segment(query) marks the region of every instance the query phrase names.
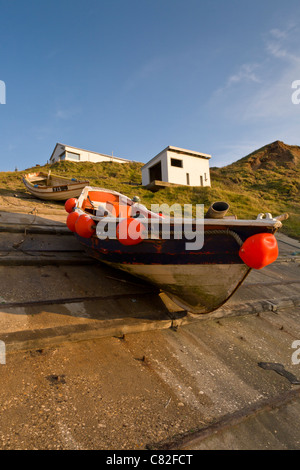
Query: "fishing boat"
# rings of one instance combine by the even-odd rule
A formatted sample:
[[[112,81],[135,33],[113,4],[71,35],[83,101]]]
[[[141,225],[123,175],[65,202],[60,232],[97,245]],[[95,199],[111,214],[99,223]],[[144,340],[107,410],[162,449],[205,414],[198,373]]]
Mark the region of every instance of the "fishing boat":
[[[30,193],[36,197],[45,200],[66,200],[73,197],[78,197],[81,193],[84,187],[89,185],[89,180],[78,180],[74,178],[68,178],[51,174],[51,169],[48,173],[44,172],[27,173],[23,178],[23,182]]]
[[[281,221],[287,218],[286,214],[276,217],[269,214],[259,214],[255,220],[239,220],[235,217],[227,216],[228,204],[221,202],[213,203],[202,219],[192,218],[185,220],[170,217],[150,211],[135,198],[131,199],[119,193],[100,188],[85,187],[78,199],[69,199],[64,206],[68,212],[67,225],[74,233],[89,255],[101,261],[145,280],[157,286],[171,298],[178,306],[192,313],[201,314],[212,312],[224,304],[241,285],[252,269],[261,269],[276,260],[278,255],[278,246],[274,234],[282,225]],[[203,243],[191,243],[191,235],[197,239]],[[165,237],[164,225],[169,228]]]

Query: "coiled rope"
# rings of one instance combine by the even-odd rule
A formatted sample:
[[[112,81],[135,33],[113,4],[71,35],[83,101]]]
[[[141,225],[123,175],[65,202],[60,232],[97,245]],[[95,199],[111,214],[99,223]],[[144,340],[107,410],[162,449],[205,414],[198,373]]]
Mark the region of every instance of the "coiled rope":
[[[209,235],[224,235],[224,234],[232,236],[235,239],[239,246],[243,246],[243,242],[239,235],[233,231],[228,229],[221,229],[219,230],[208,230],[204,232],[204,235],[208,234]]]

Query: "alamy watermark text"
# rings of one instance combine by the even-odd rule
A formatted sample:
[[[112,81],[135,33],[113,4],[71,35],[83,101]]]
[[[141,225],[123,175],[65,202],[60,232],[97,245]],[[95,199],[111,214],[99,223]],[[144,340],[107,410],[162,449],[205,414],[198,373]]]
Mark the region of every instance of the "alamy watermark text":
[[[4,81],[0,80],[0,104],[6,104],[6,85]]]
[[[297,350],[292,354],[292,356],[291,361],[293,365],[298,365],[300,362],[300,340],[295,340],[292,344],[292,348]]]
[[[5,365],[6,363],[6,347],[4,342],[2,341],[0,341],[0,365]]]
[[[293,104],[300,104],[300,80],[296,80],[292,82],[292,88],[296,90],[292,93],[291,99]]]
[[[192,204],[184,204],[183,211],[180,204],[173,204],[171,207],[166,204],[152,204],[150,214],[144,206],[138,204],[131,207],[131,220],[129,224],[119,225],[119,229],[118,236],[119,240],[126,239],[129,235],[131,239],[135,240],[139,238],[145,239],[149,238],[154,239],[170,239],[172,235],[176,239],[185,239],[185,250],[199,250],[203,247],[204,241],[204,225],[203,221],[204,215],[204,208],[203,204],[196,204],[196,219],[192,218],[193,209]],[[117,218],[114,206],[108,217],[101,218],[97,226],[97,234],[98,238],[103,240],[116,238],[117,226],[119,224],[118,217],[127,217],[127,205],[120,200],[119,207],[120,212]],[[98,207],[97,215],[102,217],[102,207],[100,212]],[[176,217],[170,218],[172,212]],[[159,217],[158,213],[165,213]]]

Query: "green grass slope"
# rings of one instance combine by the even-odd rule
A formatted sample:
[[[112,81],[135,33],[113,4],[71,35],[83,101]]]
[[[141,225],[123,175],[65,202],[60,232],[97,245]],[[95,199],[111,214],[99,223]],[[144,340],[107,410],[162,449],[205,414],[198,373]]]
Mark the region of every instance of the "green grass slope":
[[[151,204],[194,204],[204,204],[206,211],[213,201],[226,201],[230,206],[230,214],[234,214],[239,218],[255,218],[261,212],[271,212],[273,216],[288,212],[290,217],[283,224],[283,232],[295,238],[300,238],[300,147],[287,145],[277,141],[258,150],[232,164],[225,167],[211,169],[211,176],[212,184],[211,188],[189,187],[183,187],[177,186],[165,188],[155,193],[145,189],[141,184],[141,173],[142,163],[134,162],[122,164],[110,162],[92,164],[88,162],[77,163],[67,162],[60,162],[50,166],[36,167],[20,172],[0,173],[0,195],[9,195],[16,191],[27,192],[22,182],[22,177],[26,172],[51,169],[52,173],[64,176],[79,178],[88,178],[92,186],[102,187],[118,191],[130,197],[137,195],[141,198],[141,202],[150,208]]]
[[[271,212],[274,216],[285,212],[289,213],[289,219],[285,221],[283,231],[293,237],[300,239],[300,147],[287,145],[280,141],[276,141],[257,150],[249,155],[226,167],[212,169],[211,173],[214,189],[226,188],[227,196],[227,202],[231,203],[240,217],[253,216],[260,212]]]

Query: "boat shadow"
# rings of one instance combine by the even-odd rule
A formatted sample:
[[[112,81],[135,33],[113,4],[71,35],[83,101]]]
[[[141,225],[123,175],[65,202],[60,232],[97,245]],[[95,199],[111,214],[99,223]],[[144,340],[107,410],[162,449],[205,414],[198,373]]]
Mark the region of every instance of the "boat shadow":
[[[97,323],[109,327],[116,322],[121,328],[132,325],[137,322],[150,323],[168,321],[185,317],[187,312],[182,310],[171,301],[159,289],[128,274],[104,265],[96,260],[91,265],[73,266],[46,266],[42,268],[50,272],[55,270],[57,275],[54,284],[52,278],[50,293],[54,290],[61,294],[61,287],[68,293],[69,285],[73,280],[69,273],[75,270],[81,287],[80,293],[89,288],[90,277],[94,276],[94,282],[102,286],[98,294],[92,289],[89,296],[76,296],[76,285],[74,286],[75,296],[48,298],[47,288],[44,289],[44,299],[38,300],[34,299],[17,302],[6,302],[1,305],[0,324],[5,321],[5,315],[19,317],[21,323],[26,320],[26,329],[51,328],[64,325]],[[26,266],[27,273],[36,269],[32,266]],[[32,275],[32,283],[37,281]],[[43,285],[44,278],[41,278],[41,285]],[[88,270],[89,276],[86,276]]]
[[[13,212],[8,208],[0,211],[0,252],[0,279],[3,289],[0,295],[4,301],[1,305],[0,325],[12,316],[20,319],[16,323],[16,329],[19,322],[33,328],[51,327],[57,324],[67,324],[77,322],[106,322],[117,321],[125,325],[137,320],[150,322],[176,318],[185,314],[162,294],[158,288],[128,273],[116,269],[87,256],[79,242],[67,228],[65,223],[67,214],[60,211],[60,215],[17,212]],[[15,280],[14,294],[5,299],[5,285],[9,291],[7,272]]]

